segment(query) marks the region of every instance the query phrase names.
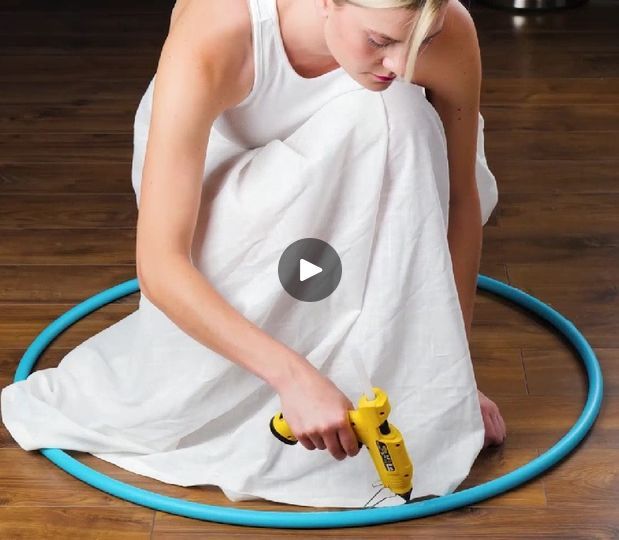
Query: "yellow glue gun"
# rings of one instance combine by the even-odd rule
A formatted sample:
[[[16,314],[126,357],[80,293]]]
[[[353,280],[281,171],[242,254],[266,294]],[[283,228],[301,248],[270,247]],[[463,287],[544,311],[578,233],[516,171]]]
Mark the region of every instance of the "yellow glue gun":
[[[349,419],[354,432],[359,442],[359,447],[365,445],[369,451],[375,467],[380,476],[383,486],[388,488],[408,502],[412,491],[413,466],[400,431],[387,421],[391,408],[386,394],[380,387],[372,387],[375,395],[374,400],[369,400],[364,394],[359,398],[358,409],[349,411]],[[286,444],[293,445],[298,442],[280,411],[270,420],[270,428],[274,436]]]

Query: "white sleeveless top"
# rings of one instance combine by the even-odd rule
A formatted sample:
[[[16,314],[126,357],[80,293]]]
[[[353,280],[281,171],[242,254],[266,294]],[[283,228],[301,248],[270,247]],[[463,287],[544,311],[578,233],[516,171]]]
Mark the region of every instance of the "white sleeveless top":
[[[236,106],[220,114],[214,122],[213,128],[227,139],[246,148],[253,148],[263,146],[273,139],[284,139],[294,132],[299,126],[333,98],[349,91],[364,88],[340,67],[318,77],[306,78],[298,74],[292,66],[285,51],[281,34],[276,4],[276,0],[247,0],[252,22],[252,34],[254,65],[254,84],[248,96]]]

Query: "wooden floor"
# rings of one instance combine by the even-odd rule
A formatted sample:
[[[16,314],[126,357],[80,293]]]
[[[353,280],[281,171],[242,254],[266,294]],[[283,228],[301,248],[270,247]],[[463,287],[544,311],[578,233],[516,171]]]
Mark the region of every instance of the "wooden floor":
[[[484,117],[487,160],[499,183],[500,202],[485,230],[481,273],[522,288],[560,311],[582,331],[597,353],[605,375],[605,400],[595,427],[578,449],[557,467],[520,488],[474,506],[422,519],[363,528],[300,531],[243,527],[188,519],[142,507],[100,492],[60,470],[37,452],[24,452],[0,425],[0,538],[144,538],[294,536],[309,538],[431,537],[512,538],[518,537],[613,538],[619,536],[619,317],[618,313],[619,253],[619,42],[616,38],[619,4],[611,0],[593,0],[577,9],[534,15],[513,14],[473,3],[470,8],[477,25],[483,60],[482,113]],[[173,2],[151,1],[3,0],[0,15],[0,387],[9,384],[23,351],[43,328],[71,306],[105,288],[135,277],[136,206],[130,178],[133,114],[155,68]],[[487,293],[478,293],[472,340],[472,354],[479,387],[499,405],[509,429],[505,445],[482,452],[462,489],[486,481],[521,466],[553,445],[578,418],[586,396],[586,381],[577,356],[547,324]],[[181,488],[129,473],[86,454],[70,451],[79,460],[115,478],[186,500],[243,508],[297,511],[305,508],[250,502],[232,504],[216,487]],[[137,294],[97,311],[68,330],[44,354],[37,368],[53,367],[74,346],[137,309]]]

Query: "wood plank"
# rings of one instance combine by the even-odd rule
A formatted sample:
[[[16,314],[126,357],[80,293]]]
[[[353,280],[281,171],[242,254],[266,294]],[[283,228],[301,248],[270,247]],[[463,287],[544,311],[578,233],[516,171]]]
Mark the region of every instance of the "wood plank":
[[[540,197],[547,198],[560,194],[610,193],[614,194],[619,193],[619,182],[616,182],[619,159],[610,159],[591,162],[566,159],[548,160],[528,160],[525,167],[517,158],[507,158],[499,160],[493,160],[490,167],[497,181],[499,196],[499,204],[503,201],[503,196],[512,193],[523,193],[536,194]]]
[[[68,164],[63,162],[39,164],[34,163],[12,164],[0,162],[0,194],[4,197],[10,194],[20,193],[24,194],[61,193],[108,193],[113,194],[127,193],[134,194],[131,177],[131,164],[125,161],[116,163],[110,162],[93,164],[81,163]]]
[[[21,264],[25,265],[32,264],[111,265],[135,265],[135,250],[136,234],[135,229],[116,229],[113,234],[104,234],[94,229],[68,229],[22,230],[14,229],[4,236],[3,241],[0,245],[0,264],[4,265]]]
[[[102,291],[123,282],[136,278],[136,269],[134,264],[124,265],[91,266],[87,265],[10,265],[0,266],[0,283],[4,284],[0,292],[0,304],[24,304],[43,303],[67,305],[77,304]],[[116,300],[116,303],[123,303],[136,304],[136,294]]]
[[[511,158],[516,154],[521,167],[526,171],[526,162],[531,159],[545,160],[576,159],[580,162],[594,161],[600,159],[616,159],[619,154],[619,143],[616,137],[609,137],[607,133],[601,132],[574,131],[570,133],[558,130],[554,131],[532,131],[518,129],[510,132],[504,136],[490,135],[490,129],[484,141],[487,160],[490,166],[495,160]]]
[[[12,488],[4,492],[1,506],[22,507],[69,507],[77,509],[81,507],[98,507],[102,510],[113,507],[119,510],[141,509],[135,504],[97,489],[85,483],[58,467],[36,450],[26,452],[19,447],[0,450],[0,467],[4,472],[3,481]],[[103,461],[88,455],[96,463],[93,467],[92,463],[85,464],[107,475],[109,470],[96,466]],[[126,471],[126,476],[118,480],[131,482],[127,475],[138,476]],[[80,452],[67,452],[73,457]],[[14,464],[21,464],[17,468]]]
[[[510,448],[527,448],[536,447],[543,453],[559,441],[570,429],[578,419],[585,404],[585,399],[574,395],[546,395],[542,396],[532,395],[527,396],[498,394],[492,397],[499,408],[506,423],[508,433],[505,445]],[[592,429],[576,451],[586,448],[594,448],[619,449],[619,400],[613,397],[603,400],[600,413]]]
[[[545,478],[546,491],[549,504],[565,508],[567,512],[574,511],[584,507],[594,507],[607,501],[616,501],[619,497],[619,467],[618,452],[616,448],[610,449],[585,448],[572,454],[558,465],[551,475]],[[570,489],[565,488],[570,485]]]
[[[119,194],[91,193],[34,193],[5,195],[0,200],[0,230],[17,228],[21,230],[34,229],[97,229],[102,237],[107,231],[136,227],[138,212],[134,193]]]
[[[509,319],[489,320],[480,319],[478,315],[474,314],[474,326],[471,338],[471,347],[479,354],[485,354],[486,351],[504,347],[511,348],[531,348],[555,350],[560,350],[571,346],[568,340],[551,325],[534,314],[523,313]],[[595,314],[573,314],[577,312],[577,307],[566,316],[586,338],[589,343],[594,349],[619,347],[619,340],[616,336],[619,331],[619,323],[615,320],[608,320],[608,316],[603,312]]]
[[[484,119],[484,133],[490,136],[504,136],[505,132],[517,130],[537,131],[555,133],[578,132],[589,131],[595,137],[604,132],[616,132],[619,124],[619,111],[616,103],[608,104],[575,104],[571,103],[558,105],[550,104],[518,104],[492,105],[485,103],[481,111]],[[26,109],[24,114],[33,114],[30,110]]]
[[[478,389],[491,398],[498,394],[504,395],[508,394],[526,395],[528,390],[520,350],[505,348],[482,351],[477,351],[475,347],[471,347],[471,357]]]
[[[575,39],[575,34],[571,32],[541,31],[519,31],[515,29],[511,31],[499,31],[495,28],[493,32],[484,32],[478,38],[481,51],[495,54],[499,50],[509,50],[512,55],[521,59],[530,57],[535,58],[535,49],[542,50],[546,53],[551,51],[558,50],[576,55],[583,53],[619,53],[619,43],[615,38],[617,34],[610,29],[606,31],[600,30],[589,30],[582,28],[577,34],[578,39]],[[535,74],[540,72],[536,69]]]
[[[80,133],[91,133],[95,125],[98,132],[127,134],[133,132],[133,122],[138,105],[126,101],[116,103],[110,102],[87,104],[77,106],[73,103],[54,105],[47,104],[41,105],[31,103],[25,104],[12,104],[8,105],[0,104],[0,132],[23,133],[32,133],[42,129],[52,129],[57,132]]]
[[[525,349],[523,353],[524,366],[529,394],[534,395],[553,395],[570,396],[576,399],[585,399],[588,389],[586,372],[581,360],[567,351],[543,351],[532,349]],[[602,370],[605,399],[615,400],[619,393],[619,372],[616,368],[619,362],[619,349],[613,348],[598,348],[593,350]]]
[[[262,537],[277,538],[300,538],[318,540],[325,538],[335,538],[343,540],[374,540],[377,534],[384,538],[394,539],[411,538],[468,538],[501,539],[549,537],[589,540],[593,538],[611,538],[616,529],[615,506],[608,502],[602,505],[581,507],[578,512],[567,512],[560,507],[547,508],[522,507],[485,507],[477,506],[454,510],[441,514],[402,522],[350,528],[322,529],[316,532],[304,530],[276,529],[266,529],[255,527],[242,527],[213,523],[204,523],[197,520],[190,520],[157,511],[152,536],[153,540],[166,540],[190,538],[204,538],[205,533],[222,538]]]
[[[77,78],[65,81],[53,79],[46,80],[44,85],[34,84],[26,84],[16,81],[7,81],[3,83],[3,103],[10,104],[25,104],[72,105],[76,107],[86,106],[95,103],[102,105],[111,105],[133,103],[136,108],[150,81],[155,72],[148,77],[132,77],[122,80],[92,80]]]
[[[42,84],[48,80],[67,81],[78,76],[83,79],[93,80],[112,79],[118,80],[130,77],[146,80],[151,78],[156,71],[159,57],[159,53],[133,54],[128,50],[126,55],[103,54],[86,57],[74,54],[69,55],[23,56],[0,55],[0,82],[11,80],[18,82],[23,86],[30,84]]]
[[[602,292],[607,286],[619,283],[619,267],[607,264],[593,267],[585,265],[565,265],[560,262],[549,261],[531,264],[523,263],[519,264],[513,263],[508,265],[508,270],[510,281],[515,286],[531,288],[536,287],[541,287],[545,290],[553,290],[558,289],[574,298],[583,298],[591,293],[581,290],[588,286],[593,290],[600,290],[597,299],[603,301],[606,297]]]
[[[116,540],[120,538],[130,540],[149,540],[153,521],[153,511],[149,509],[131,508],[122,509],[118,508],[112,508],[108,509],[96,507],[70,508],[57,508],[43,507],[34,509],[30,508],[0,506],[0,537],[9,539],[28,538],[44,538],[48,539],[77,538],[88,540]]]
[[[85,133],[55,133],[52,137],[53,127],[48,125],[44,131],[29,133],[0,133],[0,145],[3,149],[5,157],[4,162],[17,163],[55,162],[62,161],[67,164],[80,163],[95,163],[124,162],[130,165],[133,153],[133,138],[130,132],[107,133],[92,131]]]
[[[0,311],[0,349],[8,348],[13,349],[17,348],[22,349],[27,348],[41,331],[74,305],[41,304],[27,305],[16,304],[7,309]],[[99,309],[79,320],[63,332],[54,342],[55,346],[73,348],[93,335],[119,321],[135,311],[136,307],[134,304],[114,302]]]
[[[508,76],[498,79],[482,79],[481,100],[482,112],[484,116],[485,107],[510,105],[533,104],[562,105],[560,104],[585,105],[617,104],[619,100],[619,78],[606,76],[594,77],[571,76],[570,72],[558,77],[540,77],[534,74],[525,78]],[[559,119],[554,118],[553,123]]]
[[[619,273],[616,266],[607,264],[600,266],[589,266],[580,263],[572,265],[559,261],[541,261],[530,264],[508,264],[508,271],[512,285],[532,295],[555,309],[574,324],[595,349],[613,347],[612,329],[617,327],[619,320],[615,315],[614,307],[618,296],[617,286],[619,282]],[[538,347],[531,342],[525,347],[532,348]],[[556,349],[556,354],[562,354],[560,349]],[[600,340],[601,334],[606,335]]]
[[[531,461],[539,456],[539,451],[534,448],[512,448],[507,445],[496,447],[489,447],[481,451],[471,470],[469,475],[455,491],[460,491],[487,482],[511,472]],[[476,503],[474,507],[546,507],[546,498],[544,481],[538,478],[489,499]]]
[[[539,230],[539,220],[543,218],[544,226],[544,233],[571,234],[577,234],[581,232],[594,233],[603,233],[612,229],[617,223],[617,210],[619,206],[619,194],[609,193],[557,193],[550,197],[541,197],[536,193],[503,193],[500,197],[499,208],[497,220],[500,228],[509,228],[510,232],[519,232],[531,235]]]
[[[0,229],[13,229],[17,226],[20,230],[35,229],[97,229],[102,237],[107,231],[137,227],[137,213],[136,198],[134,193],[119,194],[61,193],[24,194],[4,195],[0,200]]]
[[[484,255],[488,261],[501,262],[508,265],[516,263],[520,264],[547,263],[545,262],[561,263],[567,266],[577,264],[583,267],[619,264],[619,239],[613,231],[606,231],[602,233],[590,233],[586,231],[567,234],[546,234],[542,227],[537,233],[524,233],[500,228],[489,228],[484,231],[484,243],[483,247]]]
[[[132,12],[131,5],[121,10],[114,10],[111,6],[107,9],[98,8],[101,13],[91,12],[83,6],[70,10],[54,9],[55,16],[51,17],[44,10],[36,11],[21,8],[5,12],[0,19],[0,49],[6,55],[33,54],[40,56],[62,53],[66,54],[76,49],[91,55],[99,51],[119,54],[124,50],[125,55],[129,50],[134,54],[145,53],[150,50],[160,48],[167,34],[173,1],[153,12]]]
[[[608,311],[616,302],[618,294],[615,282],[604,282],[601,277],[605,274],[603,269],[592,268],[587,278],[583,277],[579,284],[572,287],[545,283],[543,276],[538,280],[523,281],[511,280],[511,285],[535,297],[557,310],[570,319],[578,318],[584,314],[597,314],[601,312],[608,315]],[[547,275],[551,277],[552,273]]]

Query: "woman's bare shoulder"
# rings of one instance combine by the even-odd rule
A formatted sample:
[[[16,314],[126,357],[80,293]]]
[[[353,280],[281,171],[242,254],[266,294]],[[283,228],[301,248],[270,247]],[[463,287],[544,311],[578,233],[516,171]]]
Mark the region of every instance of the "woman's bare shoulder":
[[[247,0],[176,0],[171,12],[169,30],[170,32],[181,17],[189,17],[200,22],[197,24],[206,30],[216,28],[219,26],[235,26],[240,29],[244,26],[246,30],[251,30],[251,22]]]
[[[252,33],[252,27],[247,0],[176,0],[170,16],[168,38],[183,36],[176,41],[184,43],[188,50],[212,61],[216,61],[222,68],[222,73],[226,78],[225,85],[230,95],[235,96],[233,102],[240,103],[252,88],[254,76]]]
[[[433,88],[445,74],[446,69],[451,69],[454,56],[466,52],[470,54],[475,53],[471,48],[477,45],[466,35],[475,32],[475,26],[470,13],[464,5],[458,0],[448,0],[447,9],[441,33],[434,37],[432,42],[422,47],[419,54],[415,71],[415,83],[429,89]],[[463,48],[468,49],[463,52]]]

